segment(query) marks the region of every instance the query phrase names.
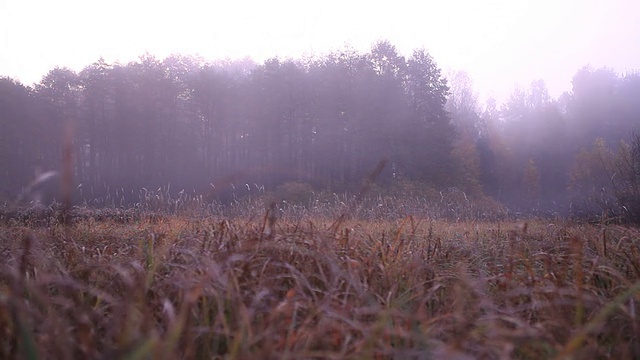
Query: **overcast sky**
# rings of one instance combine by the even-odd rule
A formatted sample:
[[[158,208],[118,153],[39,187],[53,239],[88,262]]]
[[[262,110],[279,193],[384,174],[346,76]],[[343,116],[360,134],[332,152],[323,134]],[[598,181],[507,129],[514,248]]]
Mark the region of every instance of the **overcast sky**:
[[[640,0],[499,0],[373,1],[324,0],[320,1],[284,0],[167,1],[157,0],[116,0],[104,1],[82,0],[0,0],[0,76],[11,76],[30,86],[55,66],[64,66],[78,71],[102,56],[108,61],[130,62],[147,51],[161,58],[174,53],[200,55],[209,59],[254,57],[258,62],[274,56],[297,58],[339,49],[347,45],[366,52],[376,40],[387,39],[404,55],[409,56],[414,48],[426,48],[444,71],[463,70],[470,74],[482,100],[491,94],[501,100],[510,94],[516,84],[526,88],[535,79],[544,78],[553,97],[570,88],[572,75],[585,64],[597,67],[608,66],[622,73],[640,69]]]

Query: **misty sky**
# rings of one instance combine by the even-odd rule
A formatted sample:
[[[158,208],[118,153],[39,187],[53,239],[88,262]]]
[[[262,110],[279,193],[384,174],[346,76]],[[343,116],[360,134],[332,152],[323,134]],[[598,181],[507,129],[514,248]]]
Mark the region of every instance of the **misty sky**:
[[[385,39],[397,46],[401,54],[409,56],[414,48],[426,48],[446,73],[453,70],[465,70],[471,76],[482,100],[491,94],[501,101],[510,94],[516,84],[526,88],[533,79],[545,79],[553,97],[570,88],[571,77],[581,67],[588,64],[594,67],[608,66],[622,73],[640,69],[640,2],[629,0],[565,0],[496,0],[400,1],[353,1],[339,0],[305,1],[296,0],[244,1],[78,0],[0,0],[0,76],[10,76],[28,84],[39,81],[46,72],[56,66],[65,66],[78,71],[102,56],[108,61],[129,62],[148,52],[162,58],[173,53],[200,55],[209,59],[254,57],[258,62],[275,56],[296,58],[340,49],[347,45],[360,51],[368,51],[375,41]]]

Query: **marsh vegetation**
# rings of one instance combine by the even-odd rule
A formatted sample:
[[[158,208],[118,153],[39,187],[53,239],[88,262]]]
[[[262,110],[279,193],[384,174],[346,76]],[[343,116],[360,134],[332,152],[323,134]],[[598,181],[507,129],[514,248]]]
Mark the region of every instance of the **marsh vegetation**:
[[[313,210],[293,205],[266,206],[259,198],[242,203],[223,216],[204,211],[170,213],[116,209],[106,210],[73,209],[74,221],[63,225],[54,216],[7,218],[0,230],[0,252],[5,260],[0,268],[0,350],[2,358],[193,358],[275,358],[377,358],[381,359],[470,358],[634,358],[640,355],[636,309],[640,287],[640,255],[637,247],[640,231],[613,224],[592,224],[562,220],[438,220],[430,217],[402,216],[387,203],[376,213],[345,213],[338,202]]]

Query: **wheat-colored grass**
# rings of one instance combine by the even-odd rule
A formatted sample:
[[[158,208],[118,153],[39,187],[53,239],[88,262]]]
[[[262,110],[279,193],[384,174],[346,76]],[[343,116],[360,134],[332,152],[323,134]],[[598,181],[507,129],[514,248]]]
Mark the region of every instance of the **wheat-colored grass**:
[[[77,358],[232,359],[355,359],[504,358],[527,359],[554,358],[635,358],[639,357],[639,323],[636,312],[639,295],[640,262],[638,229],[545,221],[513,222],[439,221],[408,216],[390,220],[357,220],[353,218],[280,217],[274,225],[275,233],[266,238],[263,216],[242,217],[145,216],[125,221],[88,217],[71,225],[25,226],[16,222],[0,228],[0,252],[4,259],[0,268],[0,358],[61,359]]]

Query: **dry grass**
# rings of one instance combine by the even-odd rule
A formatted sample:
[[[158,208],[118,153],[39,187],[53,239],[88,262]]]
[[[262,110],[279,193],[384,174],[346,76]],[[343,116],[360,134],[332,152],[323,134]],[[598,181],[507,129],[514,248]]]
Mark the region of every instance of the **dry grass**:
[[[126,223],[90,218],[65,226],[56,223],[30,228],[13,222],[0,228],[0,358],[206,359],[217,358],[240,359],[360,359],[485,358],[489,359],[592,358],[630,359],[640,357],[640,332],[635,303],[640,299],[640,231],[631,228],[531,221],[527,223],[499,222],[448,222],[408,217],[384,221],[303,218],[277,220],[271,233],[267,216],[224,218],[167,216],[135,218]]]

